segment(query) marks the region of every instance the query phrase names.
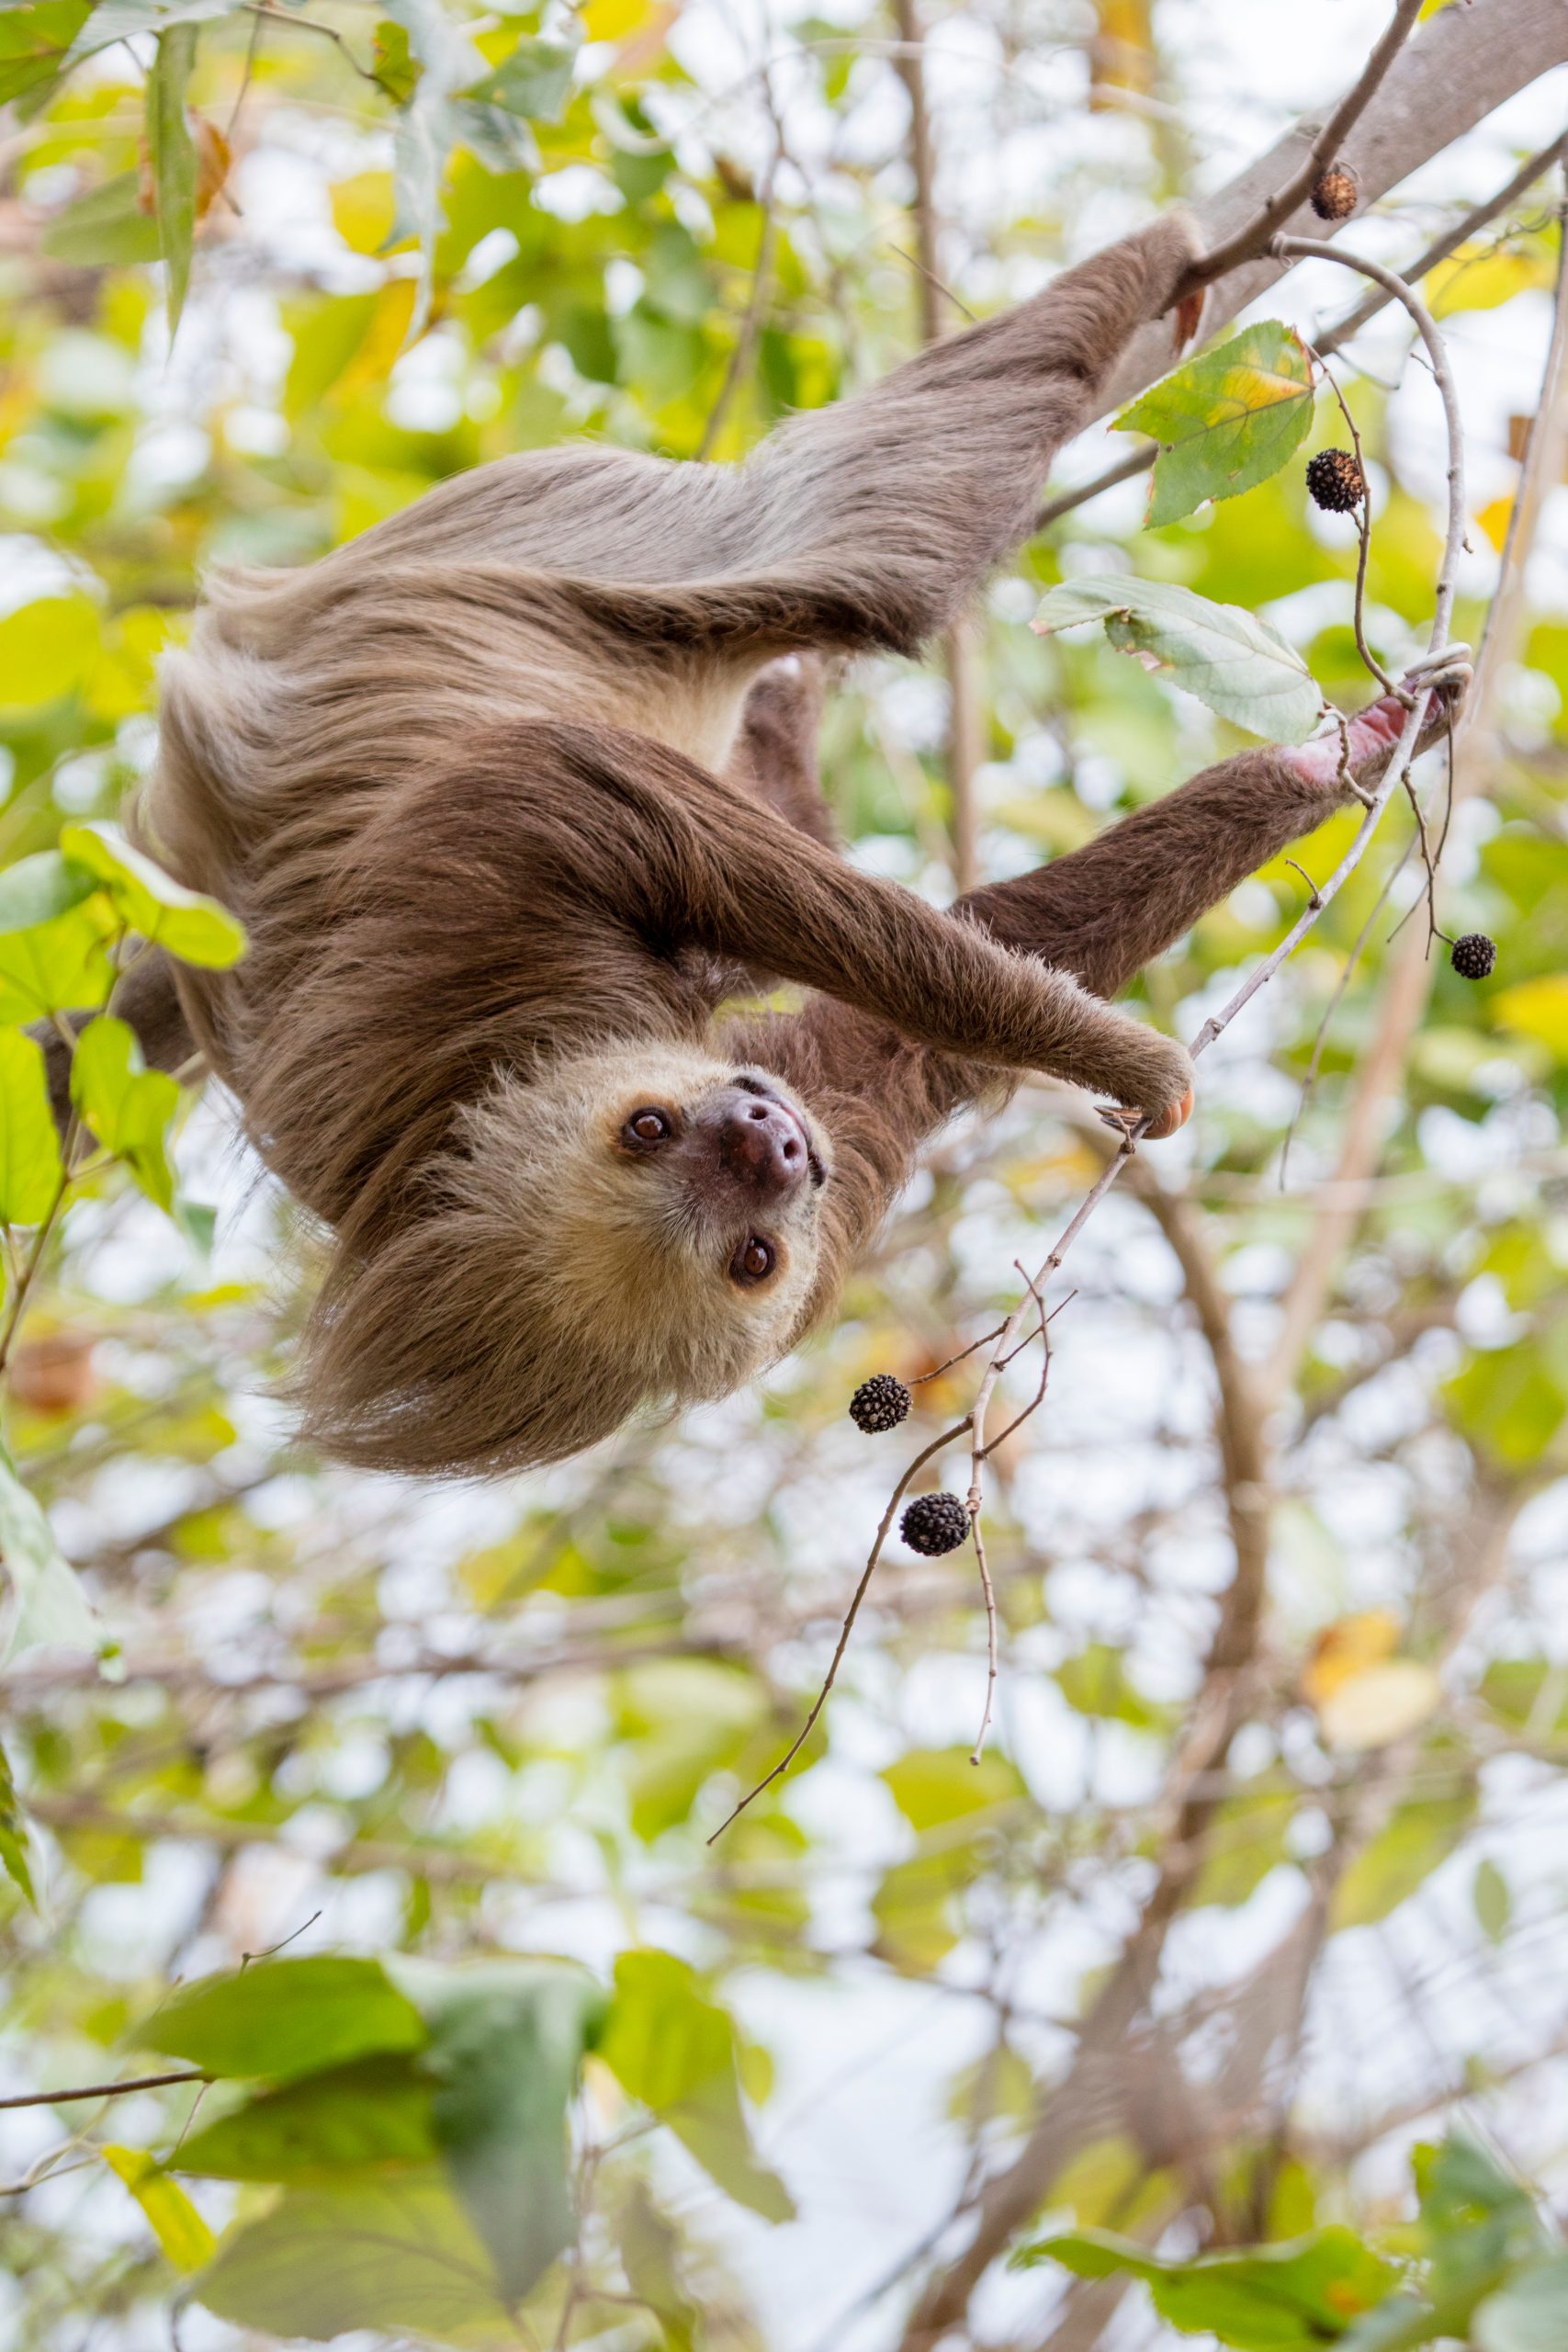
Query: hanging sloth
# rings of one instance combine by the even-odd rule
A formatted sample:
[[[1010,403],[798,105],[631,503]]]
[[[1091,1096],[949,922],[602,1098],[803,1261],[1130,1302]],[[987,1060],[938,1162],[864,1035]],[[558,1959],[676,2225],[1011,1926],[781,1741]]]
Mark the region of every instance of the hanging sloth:
[[[145,962],[124,1009],[166,1067],[197,1046],[234,1096],[261,1158],[331,1231],[330,1261],[302,1340],[297,1381],[306,1433],[336,1458],[410,1473],[491,1474],[559,1459],[607,1435],[640,1408],[718,1396],[753,1377],[820,1324],[926,1139],[965,1103],[996,1102],[1021,1072],[1052,1072],[1174,1131],[1191,1103],[1184,1049],[1106,1001],[1210,906],[1345,799],[1339,741],[1233,757],[1042,870],[970,894],[947,913],[842,860],[815,779],[819,652],[916,649],[961,612],[989,569],[1024,538],[1053,452],[1084,423],[1130,334],[1170,307],[1197,248],[1190,221],[1173,215],[1112,246],[1015,309],[924,351],[871,390],[784,425],[744,465],[678,464],[592,446],[530,453],[472,470],[307,570],[228,573],[212,582],[189,646],[164,666],[160,755],[136,820],[142,838],[183,882],[220,896],[248,925],[250,955],[231,973]],[[1384,765],[1404,712],[1387,701],[1350,726],[1348,774],[1366,786]],[[785,980],[808,991],[799,1012],[721,1017],[723,1001]]]

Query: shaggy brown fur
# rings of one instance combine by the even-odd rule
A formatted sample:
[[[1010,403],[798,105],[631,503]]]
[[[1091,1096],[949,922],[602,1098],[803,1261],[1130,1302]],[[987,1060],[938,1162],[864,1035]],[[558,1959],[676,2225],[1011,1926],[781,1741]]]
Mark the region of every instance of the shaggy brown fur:
[[[1134,327],[1165,309],[1194,248],[1185,222],[1168,220],[1100,255],[1014,311],[927,351],[863,396],[786,425],[745,467],[682,466],[585,447],[510,459],[456,480],[310,570],[215,581],[190,648],[165,668],[161,756],[139,821],[178,876],[223,898],[248,924],[252,952],[232,974],[178,973],[184,1013],[265,1161],[333,1232],[331,1263],[301,1350],[306,1428],[339,1457],[412,1472],[487,1472],[558,1458],[607,1433],[641,1405],[722,1394],[775,1359],[830,1308],[844,1273],[934,1126],[1019,1070],[1046,1070],[1163,1115],[1190,1083],[1182,1048],[1101,1001],[1239,880],[1337,804],[1334,774],[1275,751],[1230,761],[1043,872],[978,893],[948,916],[836,856],[814,773],[815,647],[911,649],[959,610],[988,566],[1023,537],[1043,472]],[[723,998],[778,977],[814,991],[798,1014],[716,1023]],[[737,1161],[751,1120],[791,1165]],[[631,1124],[654,1105],[666,1138],[645,1149]]]

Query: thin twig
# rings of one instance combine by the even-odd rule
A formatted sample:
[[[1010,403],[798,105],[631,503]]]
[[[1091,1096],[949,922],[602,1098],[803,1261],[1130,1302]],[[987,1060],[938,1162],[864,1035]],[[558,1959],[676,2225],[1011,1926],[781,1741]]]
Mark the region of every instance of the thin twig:
[[[354,72],[362,79],[379,88],[381,85],[374,71],[361,64],[343,35],[333,28],[307,17],[288,14],[280,9],[254,4],[255,0],[248,0],[243,12],[286,28],[314,32],[333,42],[340,51]]]
[[[213,2078],[206,2071],[186,2069],[56,2090],[0,2098],[0,2111],[63,2104],[113,2097],[193,2082],[206,2084]]]
[[[1189,289],[1212,283],[1245,262],[1258,257],[1269,247],[1275,232],[1306,198],[1324,169],[1337,157],[1341,145],[1379,88],[1415,26],[1426,0],[1397,0],[1393,19],[1369,57],[1359,77],[1320,130],[1301,166],[1246,225],[1206,254],[1189,271],[1185,285]]]
[[[1365,586],[1371,546],[1371,491],[1359,429],[1337,380],[1320,350],[1313,350],[1334,396],[1351,440],[1362,492],[1354,510],[1359,547],[1354,594],[1354,629],[1358,651],[1365,667],[1389,695],[1398,692],[1394,682],[1371,650],[1366,639],[1364,620]]]
[[[970,1425],[968,1415],[927,1445],[909,1464],[894,1490],[880,1522],[870,1553],[843,1620],[840,1635],[826,1677],[798,1735],[775,1765],[734,1807],[705,1842],[711,1846],[770,1784],[786,1771],[801,1750],[827,1703],[865,1594],[877,1566],[897,1510],[912,1479],[926,1462],[964,1433]]]

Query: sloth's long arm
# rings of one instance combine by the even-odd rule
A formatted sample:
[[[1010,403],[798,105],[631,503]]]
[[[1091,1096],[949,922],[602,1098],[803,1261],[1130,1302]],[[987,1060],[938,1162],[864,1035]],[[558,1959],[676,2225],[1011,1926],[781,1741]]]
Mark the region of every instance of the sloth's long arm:
[[[1166,308],[1195,249],[1190,223],[1177,214],[1164,218],[1061,276],[1031,300],[924,350],[874,386],[825,408],[800,415],[773,434],[742,467],[682,465],[606,481],[601,506],[620,514],[620,547],[605,539],[606,513],[596,513],[592,576],[568,578],[572,603],[617,646],[777,649],[823,643],[912,649],[962,609],[988,569],[1027,536],[1040,487],[1055,449],[1081,426],[1100,384],[1136,327]],[[542,552],[567,576],[575,571],[567,505],[558,514],[560,544]]]
[[[1111,994],[1242,881],[1347,803],[1338,738],[1333,735],[1299,750],[1249,750],[1199,774],[1172,793],[1107,830],[1085,847],[1032,873],[971,894],[962,910],[1004,942],[1073,973],[1088,989]],[[996,1074],[975,1062],[922,1049],[863,1012],[818,996],[797,1013],[746,1023],[729,1033],[733,1050],[779,1070],[814,1105],[839,1147],[833,1213],[840,1225],[840,1260],[860,1249],[908,1174],[917,1148],[963,1104],[986,1093]],[[1382,775],[1404,721],[1404,707],[1391,696],[1361,715],[1348,729],[1352,774],[1364,787]],[[1441,695],[1426,742],[1435,741],[1461,689]]]
[[[612,730],[531,721],[498,731],[390,820],[384,866],[377,857],[372,826],[363,905],[332,990],[354,1018],[352,1000],[367,991],[381,1020],[432,1023],[432,1052],[473,1049],[450,1020],[466,989],[475,1003],[515,1004],[507,978],[507,944],[530,904],[559,909],[563,955],[580,939],[588,986],[636,992],[633,964],[695,949],[795,981],[862,1008],[926,1046],[1005,1069],[1043,1069],[1151,1111],[1174,1103],[1188,1081],[1182,1049],[1086,992],[1070,975],[1002,945],[977,922],[954,921],[900,887],[863,875],[776,814],[660,745]],[[416,969],[405,950],[416,926],[425,944]],[[538,952],[525,940],[522,965]]]

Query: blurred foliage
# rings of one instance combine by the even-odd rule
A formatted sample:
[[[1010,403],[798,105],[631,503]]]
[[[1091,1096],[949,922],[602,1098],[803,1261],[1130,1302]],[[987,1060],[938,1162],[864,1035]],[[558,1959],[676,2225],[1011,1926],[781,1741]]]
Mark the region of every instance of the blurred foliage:
[[[1100,1162],[1076,1104],[1039,1089],[942,1139],[838,1327],[756,1395],[628,1438],[606,1456],[489,1494],[437,1493],[325,1473],[291,1444],[277,1394],[311,1236],[289,1205],[235,1163],[223,1107],[141,1067],[110,1001],[118,968],[149,938],[220,964],[241,945],[222,910],[176,891],[114,829],[152,745],[158,655],[181,639],[205,566],[306,560],[462,468],[584,433],[676,457],[741,455],[774,421],[874,378],[913,344],[905,114],[886,21],[874,12],[799,17],[749,46],[728,10],[662,0],[37,0],[0,11],[0,1210],[6,1220],[0,1544],[11,1586],[0,1770],[4,2089],[195,2069],[210,2081],[5,2119],[0,2330],[25,2347],[186,2351],[368,2328],[385,2339],[744,2351],[803,2338],[780,2318],[779,2250],[824,2330],[864,2291],[869,2343],[895,2342],[928,2231],[1056,2101],[1193,1804],[1206,1806],[1148,2003],[1041,2196],[1116,2342],[1427,2342],[1445,2312],[1483,2352],[1537,2352],[1562,2340],[1562,2278],[1535,2204],[1470,2141],[1417,2163],[1417,2206],[1393,2188],[1388,2155],[1420,2120],[1463,2096],[1535,2177],[1561,2188],[1562,1990],[1540,1964],[1563,1931],[1554,1857],[1568,1755],[1568,614],[1560,498],[1481,792],[1444,857],[1441,912],[1499,941],[1489,980],[1468,987],[1443,965],[1301,1377],[1275,1414],[1269,1610],[1220,1785],[1187,1787],[1184,1760],[1217,1597],[1231,1575],[1237,1500],[1213,1360],[1145,1207],[1123,1190],[1075,1258],[1046,1406],[991,1462],[990,1537],[1004,1647],[1000,1735],[971,1763],[986,1634],[964,1562],[889,1558],[824,1722],[778,1781],[710,1849],[705,1841],[798,1724],[894,1477],[842,1415],[874,1370],[913,1379],[995,1324]],[[1239,440],[1165,397],[1145,420],[1179,452],[1144,531],[1140,485],[1073,513],[998,583],[977,655],[985,688],[984,854],[1017,872],[1242,740],[1096,635],[1032,635],[1040,596],[1087,572],[1243,607],[1292,647],[1330,696],[1366,697],[1349,623],[1355,537],[1308,506],[1301,460],[1344,428],[1279,328],[1247,345]],[[932,24],[945,268],[977,311],[1179,193],[1190,162],[1184,74],[1145,0],[992,0]],[[1416,901],[1396,810],[1303,949],[1210,1063],[1182,1170],[1240,1358],[1267,1352],[1293,1263],[1333,1203],[1321,1189],[1385,1006],[1395,921]],[[946,701],[913,665],[863,663],[839,679],[823,732],[826,788],[855,855],[942,896],[949,889]],[[1368,628],[1391,666],[1422,643],[1439,547],[1429,448],[1395,334],[1342,375],[1373,482]],[[1189,1034],[1294,918],[1305,885],[1282,859],[1197,926],[1146,979],[1149,1017]],[[1558,258],[1538,202],[1444,270],[1438,293],[1457,335],[1473,313],[1533,355]],[[1472,452],[1480,490],[1460,629],[1477,638],[1514,475],[1506,451]],[[92,1014],[82,1026],[62,1160],[28,1023]],[[1260,2281],[1306,2281],[1298,2333],[1224,2333]],[[1019,2341],[1044,2340],[1060,2263],[1001,2280]],[[923,1443],[969,1402],[964,1365],[916,1392]],[[1281,1148],[1326,1016],[1320,1066],[1281,1183]],[[1345,846],[1348,820],[1298,849],[1320,876]],[[1028,1363],[1009,1373],[998,1427],[1032,1393]]]

